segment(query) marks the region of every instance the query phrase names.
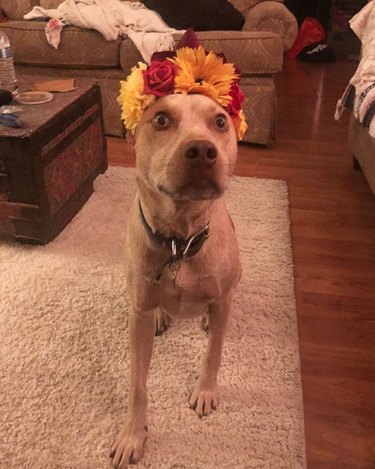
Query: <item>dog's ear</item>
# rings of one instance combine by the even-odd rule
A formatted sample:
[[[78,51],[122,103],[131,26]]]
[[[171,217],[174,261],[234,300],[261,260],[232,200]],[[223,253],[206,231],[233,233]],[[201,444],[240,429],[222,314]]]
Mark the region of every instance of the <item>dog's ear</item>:
[[[134,146],[135,144],[135,138],[134,133],[133,135],[130,131],[126,131],[126,137],[127,143],[128,143]]]

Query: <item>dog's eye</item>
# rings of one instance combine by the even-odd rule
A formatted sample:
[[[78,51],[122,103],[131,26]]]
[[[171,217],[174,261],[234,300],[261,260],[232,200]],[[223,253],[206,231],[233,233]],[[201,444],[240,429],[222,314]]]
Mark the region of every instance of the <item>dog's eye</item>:
[[[169,116],[164,112],[157,112],[153,118],[153,125],[156,129],[160,130],[164,130],[168,128],[169,128],[171,122]]]
[[[225,115],[220,114],[216,117],[215,121],[216,127],[221,131],[227,131],[229,127],[228,128],[228,124],[227,119]]]

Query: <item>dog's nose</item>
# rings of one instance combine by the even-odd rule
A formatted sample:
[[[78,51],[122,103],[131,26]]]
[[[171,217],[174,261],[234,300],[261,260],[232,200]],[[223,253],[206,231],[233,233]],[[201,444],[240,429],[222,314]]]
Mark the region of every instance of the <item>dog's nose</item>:
[[[217,149],[214,144],[206,140],[195,140],[188,143],[185,148],[185,157],[189,160],[194,164],[207,166],[211,166],[215,163],[217,156]]]

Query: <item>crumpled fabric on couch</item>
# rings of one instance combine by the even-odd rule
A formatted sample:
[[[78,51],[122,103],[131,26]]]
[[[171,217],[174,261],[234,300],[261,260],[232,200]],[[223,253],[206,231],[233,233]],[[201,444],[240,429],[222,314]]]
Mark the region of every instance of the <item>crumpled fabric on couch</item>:
[[[375,0],[372,0],[358,13],[349,22],[351,28],[356,34],[362,42],[362,58],[355,72],[342,96],[337,102],[335,114],[335,119],[338,120],[347,108],[352,109],[355,117],[368,131],[371,137],[375,138],[375,98],[374,94],[375,82]],[[354,100],[349,96],[354,93]]]
[[[171,49],[174,44],[171,34],[178,31],[168,26],[157,13],[149,9],[139,2],[122,2],[118,0],[106,0],[105,2],[96,0],[65,0],[55,9],[46,9],[41,6],[36,6],[23,17],[27,20],[57,18],[68,24],[85,29],[93,29],[101,33],[107,41],[112,41],[117,39],[119,35],[125,35],[133,41],[145,61],[149,63],[153,52]]]
[[[375,82],[375,0],[372,0],[358,13],[351,19],[349,23],[352,30],[354,31],[361,41],[362,45],[362,58],[358,67],[355,73],[350,81],[360,93],[365,88]]]

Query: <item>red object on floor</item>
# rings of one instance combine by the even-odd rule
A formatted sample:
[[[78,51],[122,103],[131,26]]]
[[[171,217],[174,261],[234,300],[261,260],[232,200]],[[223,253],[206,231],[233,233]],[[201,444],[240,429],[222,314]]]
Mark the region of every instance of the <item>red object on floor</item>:
[[[326,36],[325,30],[319,21],[314,18],[310,17],[306,17],[300,27],[298,33],[297,37],[292,47],[286,53],[289,58],[295,59],[300,52],[307,46],[322,41]]]

